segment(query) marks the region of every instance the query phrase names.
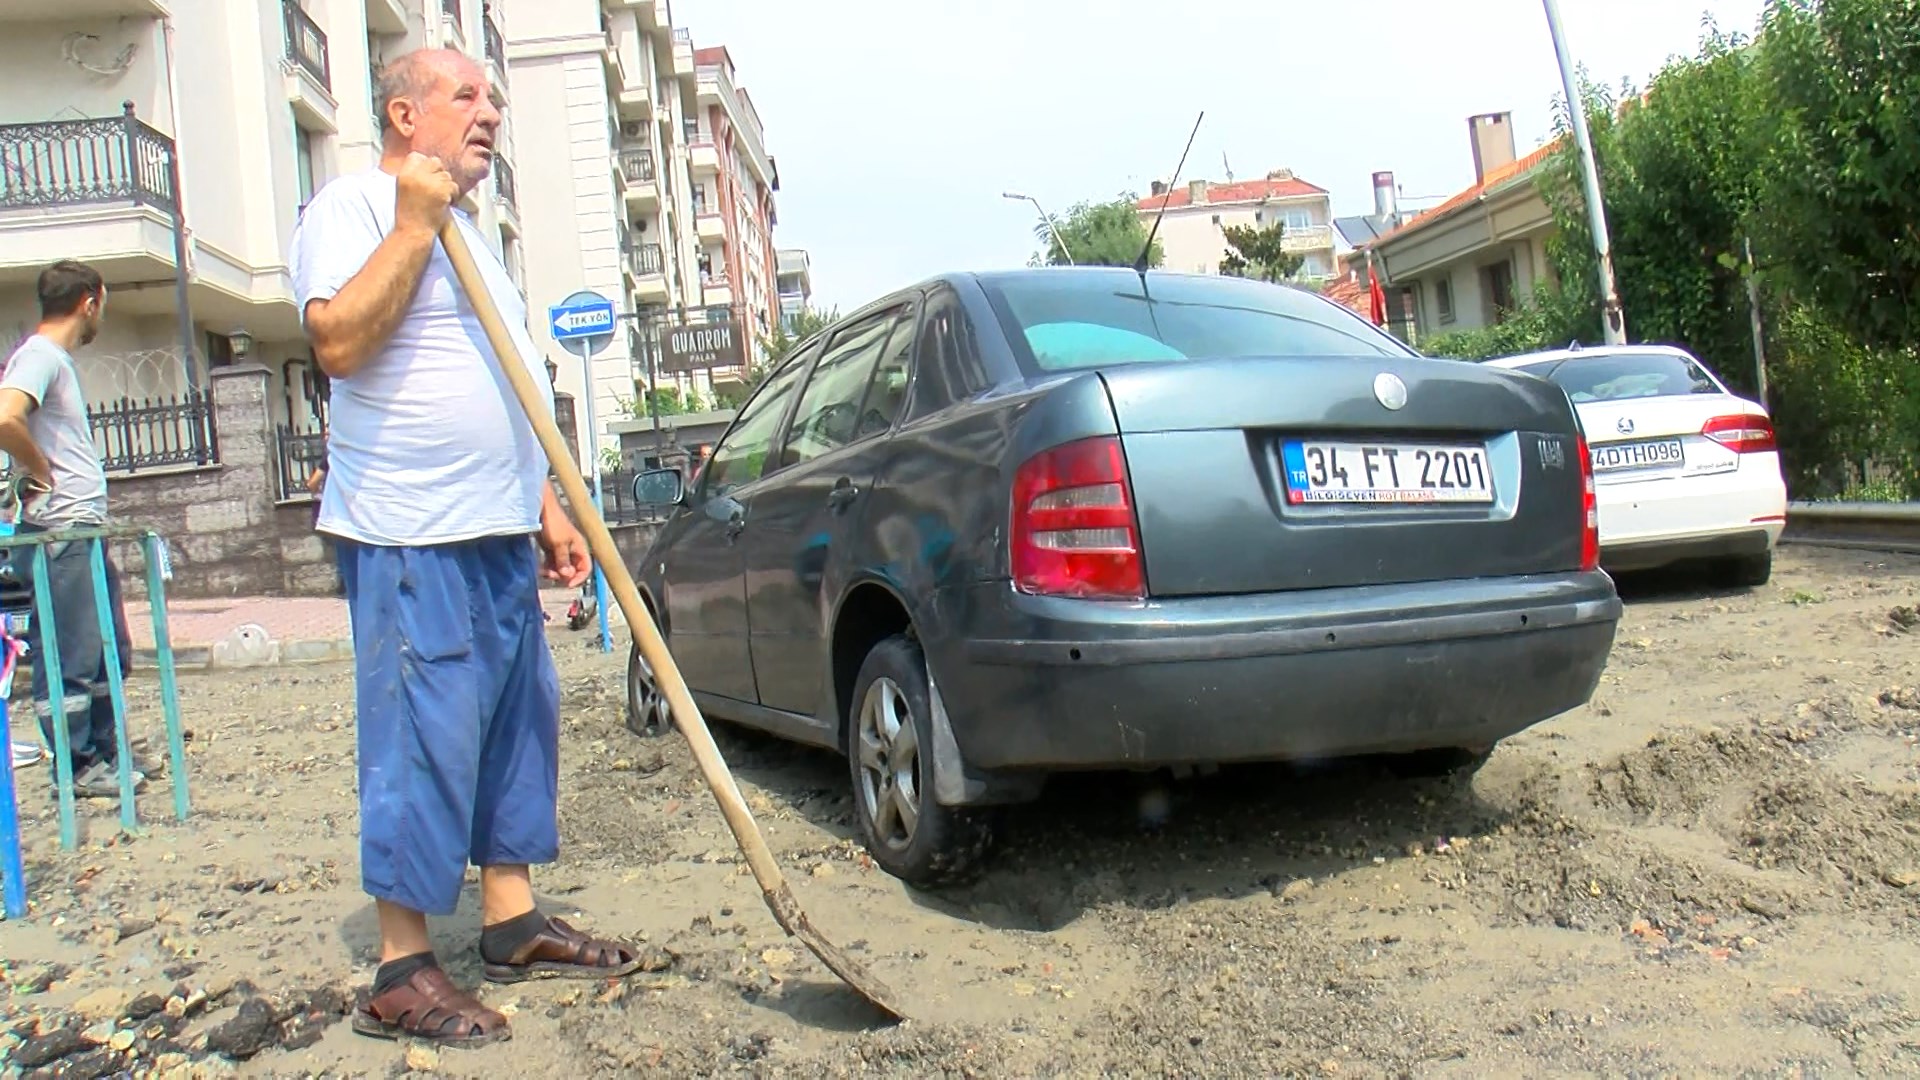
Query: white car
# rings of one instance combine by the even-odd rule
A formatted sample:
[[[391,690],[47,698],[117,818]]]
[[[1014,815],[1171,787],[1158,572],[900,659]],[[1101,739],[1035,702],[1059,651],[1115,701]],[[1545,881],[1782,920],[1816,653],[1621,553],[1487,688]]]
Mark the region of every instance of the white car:
[[[1496,359],[1487,363],[1551,379],[1566,392],[1582,424],[1595,474],[1602,566],[1614,572],[1649,569],[1703,558],[1718,564],[1728,585],[1761,586],[1770,578],[1772,554],[1786,521],[1787,492],[1771,419],[1764,407],[1731,393],[1714,373],[1685,350],[1666,345],[1580,347]]]

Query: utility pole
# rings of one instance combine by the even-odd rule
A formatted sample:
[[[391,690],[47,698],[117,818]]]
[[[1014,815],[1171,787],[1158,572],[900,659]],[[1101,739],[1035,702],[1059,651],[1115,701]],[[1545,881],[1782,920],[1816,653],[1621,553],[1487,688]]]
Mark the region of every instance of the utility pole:
[[[1598,264],[1603,315],[1604,340],[1607,345],[1623,345],[1626,341],[1624,315],[1615,285],[1603,201],[1584,108],[1584,100],[1578,90],[1572,63],[1565,43],[1556,0],[1543,0],[1546,15],[1561,74],[1575,140],[1580,153],[1586,192],[1586,202]]]
[[[1750,238],[1743,238],[1744,253],[1747,265],[1746,279],[1745,283],[1750,307],[1750,317],[1756,373],[1758,403],[1764,408],[1768,408],[1768,391],[1767,372],[1764,349],[1764,335],[1756,268]]]

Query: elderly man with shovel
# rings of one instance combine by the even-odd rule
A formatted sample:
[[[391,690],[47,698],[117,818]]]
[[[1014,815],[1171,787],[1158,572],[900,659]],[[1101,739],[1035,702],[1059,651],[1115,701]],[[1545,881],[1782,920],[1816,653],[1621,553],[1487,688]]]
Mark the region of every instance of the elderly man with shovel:
[[[422,50],[398,58],[379,77],[376,96],[384,143],[378,168],[332,180],[307,205],[291,245],[295,291],[316,358],[333,381],[328,478],[316,527],[335,541],[354,633],[363,887],[377,900],[382,963],[352,1026],[363,1034],[471,1046],[509,1037],[507,1019],[455,986],[435,961],[424,916],[454,913],[468,864],[481,867],[483,968],[491,982],[538,976],[619,977],[640,967],[637,949],[585,935],[536,909],[527,867],[557,858],[558,688],[538,595],[540,575],[575,588],[589,576],[588,546],[559,503],[527,413],[515,407],[492,346],[435,238],[451,219],[475,251],[488,251],[467,216],[452,205],[489,174],[502,113],[481,66],[458,51]],[[525,308],[500,261],[484,253],[479,262],[488,293],[518,334],[519,363],[539,355],[524,331]]]

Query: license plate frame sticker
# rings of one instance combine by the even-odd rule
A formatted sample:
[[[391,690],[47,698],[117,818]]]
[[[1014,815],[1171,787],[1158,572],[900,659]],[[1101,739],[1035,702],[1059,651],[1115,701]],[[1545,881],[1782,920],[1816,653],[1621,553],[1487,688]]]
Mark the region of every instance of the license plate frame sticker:
[[[1591,446],[1589,451],[1593,469],[1596,473],[1676,467],[1685,467],[1684,445],[1679,437],[1668,438],[1606,443]]]
[[[1436,443],[1364,440],[1287,439],[1281,444],[1287,501],[1292,504],[1323,503],[1386,505],[1442,503],[1452,505],[1489,505],[1497,500],[1490,457],[1484,444],[1465,442]]]

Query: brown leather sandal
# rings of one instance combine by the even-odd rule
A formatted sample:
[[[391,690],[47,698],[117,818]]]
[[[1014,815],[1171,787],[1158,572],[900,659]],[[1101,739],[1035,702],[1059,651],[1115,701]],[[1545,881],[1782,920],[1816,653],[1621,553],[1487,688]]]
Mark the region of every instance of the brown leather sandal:
[[[383,1039],[415,1038],[442,1046],[469,1048],[511,1039],[511,1030],[506,1017],[455,986],[443,969],[433,965],[414,972],[405,983],[369,1000],[357,1007],[351,1023],[354,1032]]]
[[[623,944],[595,939],[581,933],[557,917],[549,917],[544,928],[503,963],[485,962],[483,969],[486,979],[498,983],[513,983],[535,978],[617,978],[629,975],[640,969],[643,961],[638,950]]]

